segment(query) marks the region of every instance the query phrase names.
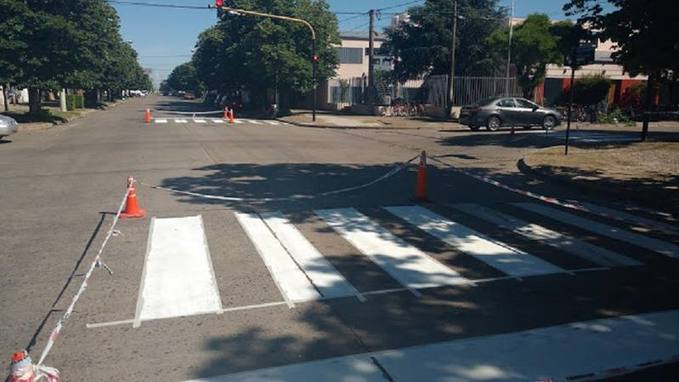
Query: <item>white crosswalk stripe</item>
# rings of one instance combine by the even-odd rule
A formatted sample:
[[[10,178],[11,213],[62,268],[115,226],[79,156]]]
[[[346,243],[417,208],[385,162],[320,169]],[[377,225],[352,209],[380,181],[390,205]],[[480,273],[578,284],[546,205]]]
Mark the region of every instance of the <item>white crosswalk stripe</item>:
[[[196,123],[203,124],[207,123],[207,121],[203,119],[194,119],[193,122]]]
[[[357,249],[378,265],[387,273],[406,287],[414,289],[447,285],[455,285],[469,283],[470,281],[426,254],[395,236],[353,208],[318,210],[314,212]]]
[[[185,119],[175,119],[174,121],[175,123],[184,124],[189,122]]]
[[[263,124],[261,122],[256,120],[246,119],[247,120],[243,120],[247,123],[258,125],[259,125]]]
[[[145,320],[184,316],[221,311],[221,302],[203,226],[202,216],[176,218],[152,219],[146,257],[135,318],[135,327]]]
[[[234,122],[236,124],[240,124],[244,123],[244,121],[240,119],[235,119]]]
[[[509,275],[519,277],[564,272],[562,269],[520,250],[492,240],[477,232],[460,224],[447,219],[419,206],[407,206],[405,207],[386,207],[388,211],[433,236],[441,240],[464,253],[468,254]]]
[[[271,275],[286,301],[293,303],[319,299],[322,297],[301,269],[289,255],[281,243],[266,225],[266,223],[255,214],[235,213],[237,219],[248,236],[266,265]]]
[[[226,121],[222,119],[212,119],[211,121],[216,124],[222,124],[226,123]]]
[[[660,240],[631,232],[615,227],[583,218],[577,215],[561,211],[561,210],[533,203],[512,203],[518,207],[542,215],[565,224],[569,225],[617,240],[629,243],[637,246],[643,248],[675,258],[679,258],[679,246]]]
[[[509,230],[527,238],[540,242],[587,260],[601,266],[631,266],[640,265],[641,263],[633,259],[596,246],[567,235],[551,230],[538,224],[530,223],[525,221],[477,204],[456,204],[451,206],[468,214],[482,219],[501,227]]]
[[[263,122],[270,125],[279,125],[279,122],[278,121],[270,120],[264,120]]]
[[[358,293],[354,288],[321,254],[280,212],[263,213],[261,216],[270,229],[310,280],[319,291],[323,297],[341,297],[353,295],[358,295]]]
[[[643,226],[670,234],[679,235],[679,228],[665,223],[635,215],[622,211],[601,206],[590,203],[583,203],[581,205],[591,212],[600,216],[617,220],[632,224],[635,224]]]
[[[169,121],[166,119],[155,119],[154,122],[155,123],[161,124],[165,124]]]

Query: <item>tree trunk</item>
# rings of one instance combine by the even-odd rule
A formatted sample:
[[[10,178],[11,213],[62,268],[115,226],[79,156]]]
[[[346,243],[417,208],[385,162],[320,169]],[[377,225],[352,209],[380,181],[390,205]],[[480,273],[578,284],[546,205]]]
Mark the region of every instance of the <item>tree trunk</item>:
[[[642,129],[641,142],[645,141],[648,133],[650,117],[650,113],[652,108],[655,86],[655,73],[649,73],[646,89],[646,93],[644,109]]]
[[[5,112],[9,111],[8,94],[9,87],[9,83],[5,83],[3,86],[3,92],[4,108]]]
[[[38,114],[41,109],[41,91],[39,88],[31,87],[28,89],[29,97],[29,114]]]

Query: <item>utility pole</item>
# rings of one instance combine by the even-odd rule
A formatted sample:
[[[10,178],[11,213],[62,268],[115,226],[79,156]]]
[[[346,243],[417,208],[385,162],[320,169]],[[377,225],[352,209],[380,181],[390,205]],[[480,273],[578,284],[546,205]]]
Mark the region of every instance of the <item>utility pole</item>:
[[[371,9],[369,12],[369,50],[368,77],[368,105],[373,106],[375,101],[374,92],[375,88],[374,57],[374,26],[375,10]]]
[[[573,58],[571,60],[571,75],[569,96],[568,113],[567,125],[565,143],[565,150],[564,155],[568,155],[569,145],[570,128],[571,124],[572,116],[572,108],[574,96],[575,82],[574,84],[575,70],[576,65],[575,60],[575,54],[573,54]]]
[[[455,66],[456,42],[456,36],[458,16],[458,4],[457,0],[453,0],[453,9],[452,32],[451,57],[451,61],[450,76],[448,83],[448,103],[446,113],[449,117],[452,116],[452,109],[454,105],[454,88]]]
[[[505,96],[510,96],[510,74],[511,54],[511,50],[513,31],[513,21],[515,4],[515,0],[512,0],[511,13],[509,20],[509,28],[508,51],[507,57],[506,74],[506,83]]]

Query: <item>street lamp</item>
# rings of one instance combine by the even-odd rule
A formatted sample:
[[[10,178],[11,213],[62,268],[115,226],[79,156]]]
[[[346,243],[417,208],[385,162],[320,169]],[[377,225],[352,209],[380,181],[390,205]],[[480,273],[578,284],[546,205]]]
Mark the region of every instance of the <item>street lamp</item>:
[[[316,121],[317,95],[317,66],[319,58],[316,53],[316,34],[312,25],[307,21],[302,19],[286,16],[259,12],[224,6],[223,4],[223,0],[216,0],[214,8],[220,9],[234,15],[247,15],[277,19],[289,21],[304,24],[311,31],[312,45],[312,70],[313,98],[312,121]]]

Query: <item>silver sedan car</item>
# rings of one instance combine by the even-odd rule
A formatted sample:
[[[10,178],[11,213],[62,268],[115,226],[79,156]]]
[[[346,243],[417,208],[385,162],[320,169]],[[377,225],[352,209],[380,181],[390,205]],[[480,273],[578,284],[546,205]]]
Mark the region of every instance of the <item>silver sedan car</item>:
[[[461,124],[469,126],[473,130],[477,130],[482,126],[486,126],[488,130],[494,131],[503,126],[521,126],[528,129],[532,126],[539,126],[547,130],[551,130],[556,126],[560,124],[561,116],[556,110],[540,106],[531,101],[523,98],[509,97],[495,97],[482,100],[473,105],[464,106],[461,110],[459,120]]]
[[[6,136],[13,134],[17,132],[18,126],[17,121],[12,118],[4,115],[0,115],[0,139]]]

